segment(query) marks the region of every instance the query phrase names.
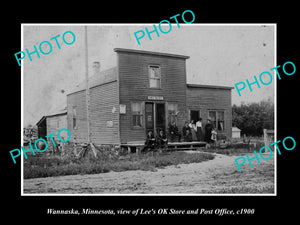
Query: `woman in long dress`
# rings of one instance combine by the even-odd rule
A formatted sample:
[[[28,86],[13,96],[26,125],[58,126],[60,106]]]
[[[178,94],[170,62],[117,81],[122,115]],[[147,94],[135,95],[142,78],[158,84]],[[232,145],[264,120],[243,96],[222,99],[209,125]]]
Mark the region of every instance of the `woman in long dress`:
[[[196,131],[197,131],[196,125],[195,125],[193,120],[191,120],[189,126],[191,130],[192,136],[192,141],[196,141],[197,139]]]
[[[202,141],[202,118],[199,118],[197,122],[196,123],[196,127],[197,141]]]

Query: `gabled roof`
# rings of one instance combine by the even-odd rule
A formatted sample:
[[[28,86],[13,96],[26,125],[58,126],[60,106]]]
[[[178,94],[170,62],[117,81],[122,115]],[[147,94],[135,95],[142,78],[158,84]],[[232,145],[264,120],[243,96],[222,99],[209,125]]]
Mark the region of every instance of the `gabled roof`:
[[[232,131],[242,131],[240,129],[236,127],[232,127]]]
[[[48,115],[42,117],[36,124],[38,127],[40,123],[41,124],[46,118],[51,117],[63,115],[67,115],[67,111],[66,109],[62,109],[62,110],[55,112],[52,113]]]
[[[117,80],[117,67],[115,67],[102,71],[97,75],[96,75],[89,77],[89,88],[91,88],[97,86]],[[86,89],[86,80],[85,80],[82,82],[70,91],[69,91],[67,95],[69,95],[73,93],[81,91]]]
[[[46,116],[43,116],[36,124],[36,126],[39,126],[46,118]]]

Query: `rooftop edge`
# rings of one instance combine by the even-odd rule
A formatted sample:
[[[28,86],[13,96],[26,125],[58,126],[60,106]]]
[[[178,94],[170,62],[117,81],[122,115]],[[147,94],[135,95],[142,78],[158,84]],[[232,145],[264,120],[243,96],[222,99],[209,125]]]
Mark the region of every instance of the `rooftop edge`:
[[[193,87],[198,88],[196,87],[203,88],[207,88],[222,89],[229,89],[227,90],[231,89],[235,89],[233,87],[225,86],[209,85],[193,84],[186,84],[187,87]]]
[[[157,52],[141,50],[130,49],[120,48],[114,48],[114,51],[117,52],[124,52],[137,53],[142,54],[157,55],[171,57],[179,58],[188,59],[191,57],[189,56],[182,55],[176,54],[167,53]]]

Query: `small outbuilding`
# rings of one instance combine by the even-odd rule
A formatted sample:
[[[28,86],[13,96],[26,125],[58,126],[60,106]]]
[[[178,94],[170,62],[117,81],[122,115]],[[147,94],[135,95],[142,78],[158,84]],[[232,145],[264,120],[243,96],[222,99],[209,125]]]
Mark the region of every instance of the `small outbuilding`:
[[[241,136],[241,130],[240,129],[236,127],[232,127],[232,138],[240,138]]]
[[[63,110],[62,110],[52,114],[44,116],[37,122],[38,134],[38,138],[41,138],[46,139],[48,138],[44,137],[54,132],[57,134],[58,131],[63,128],[67,128],[67,110],[65,109]],[[55,139],[57,137],[56,135],[52,137]],[[62,135],[63,137],[63,132]]]

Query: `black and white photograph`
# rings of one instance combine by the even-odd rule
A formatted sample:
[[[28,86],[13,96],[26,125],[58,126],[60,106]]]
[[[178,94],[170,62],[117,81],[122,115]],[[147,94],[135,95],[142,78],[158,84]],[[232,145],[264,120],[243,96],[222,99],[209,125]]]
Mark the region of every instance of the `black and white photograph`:
[[[276,195],[276,152],[262,151],[256,158],[255,151],[274,142],[276,88],[275,71],[270,69],[276,67],[276,24],[187,24],[166,23],[158,25],[146,24],[22,24],[22,49],[18,61],[22,66],[23,80],[22,111],[23,145],[27,158],[22,158],[22,195]],[[266,70],[273,76],[258,76]],[[290,64],[285,67],[290,71]]]
[[[37,4],[26,2],[4,9],[2,35],[4,39],[2,87],[2,170],[3,204],[2,219],[13,222],[19,217],[25,223],[113,223],[117,220],[123,223],[139,220],[144,223],[152,220],[156,223],[166,219],[185,223],[192,222],[213,224],[238,222],[271,223],[283,218],[296,219],[299,208],[296,203],[298,162],[297,141],[298,114],[297,105],[297,43],[296,5],[289,3],[245,2],[237,4],[232,2],[197,2],[194,7],[173,2],[169,4],[113,2],[113,6],[99,2],[76,2]]]

